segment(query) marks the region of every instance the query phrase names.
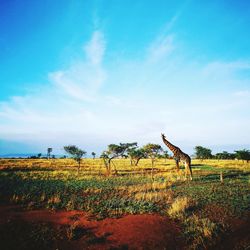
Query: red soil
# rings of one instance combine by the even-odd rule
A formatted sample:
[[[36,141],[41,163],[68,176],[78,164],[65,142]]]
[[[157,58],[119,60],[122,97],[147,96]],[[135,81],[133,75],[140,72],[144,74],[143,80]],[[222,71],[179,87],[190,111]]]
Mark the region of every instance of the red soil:
[[[230,219],[230,230],[224,235],[223,236],[220,241],[214,249],[222,250],[226,249],[230,250],[231,249],[236,250],[240,250],[244,249],[245,250],[250,249],[250,214],[248,214],[247,218],[243,219],[239,219],[233,218]]]
[[[207,218],[208,218],[212,221],[223,225],[227,225],[228,230],[221,236],[216,245],[215,245],[210,249],[217,250],[222,250],[226,249],[228,250],[232,249],[234,250],[249,249],[250,245],[250,213],[245,214],[244,218],[237,218],[232,216],[229,211],[226,207],[222,207],[214,204],[209,204],[204,208],[203,213],[205,213]]]
[[[58,249],[140,249],[185,249],[184,239],[182,238],[180,228],[172,221],[166,217],[151,214],[137,215],[128,215],[118,219],[108,218],[101,220],[95,220],[88,215],[87,213],[78,211],[61,211],[37,210],[32,211],[22,210],[16,206],[0,206],[0,224],[4,224],[11,220],[26,223],[49,223],[53,226],[63,225],[65,226],[77,223],[77,226],[91,233],[93,239],[94,235],[94,242],[83,236],[75,240],[63,240],[55,244]]]

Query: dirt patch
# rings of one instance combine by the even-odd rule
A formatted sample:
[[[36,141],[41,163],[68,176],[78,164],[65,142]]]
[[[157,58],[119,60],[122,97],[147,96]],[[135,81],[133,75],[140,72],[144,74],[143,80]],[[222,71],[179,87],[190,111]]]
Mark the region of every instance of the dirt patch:
[[[225,226],[230,224],[230,221],[232,217],[232,214],[228,208],[219,206],[220,205],[214,204],[209,204],[204,207],[204,208],[201,212],[208,218],[212,221],[216,223],[221,223],[219,224],[225,225]]]
[[[250,214],[248,213],[244,219],[231,218],[228,222],[229,224],[229,228],[225,234],[223,236],[215,248],[212,249],[219,249],[221,250],[226,249],[230,250],[231,249],[235,250],[250,249]]]
[[[8,246],[8,249],[15,249],[15,243],[18,249],[33,249],[37,248],[36,244],[32,240],[32,234],[35,241],[40,242],[39,248],[42,249],[119,249],[185,249],[185,242],[181,234],[180,228],[172,221],[166,217],[154,214],[134,215],[128,215],[118,219],[108,218],[99,221],[92,217],[87,213],[76,211],[62,211],[36,210],[32,211],[24,210],[16,206],[0,206],[0,224],[1,228],[10,231],[5,233],[4,239],[0,238],[0,242],[1,246]],[[22,242],[27,242],[22,247]],[[19,236],[24,239],[18,239]],[[4,233],[3,229],[0,233]]]
[[[212,221],[221,225],[223,233],[220,238],[218,236],[218,242],[210,249],[219,249],[221,250],[226,249],[230,250],[231,249],[237,250],[246,249],[250,249],[250,213],[246,213],[242,218],[235,218],[228,208],[224,207],[214,204],[209,204],[203,208],[202,213],[203,214]]]

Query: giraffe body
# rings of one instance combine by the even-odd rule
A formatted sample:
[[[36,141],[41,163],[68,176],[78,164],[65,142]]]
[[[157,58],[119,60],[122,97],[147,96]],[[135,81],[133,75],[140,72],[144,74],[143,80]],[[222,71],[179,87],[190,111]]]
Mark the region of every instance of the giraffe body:
[[[188,173],[190,176],[191,181],[192,179],[191,161],[191,160],[190,156],[182,151],[180,148],[174,145],[167,140],[164,134],[162,134],[162,138],[165,145],[170,149],[173,154],[174,158],[176,162],[176,166],[178,171],[180,170],[179,166],[179,162],[182,161],[185,165],[185,177],[187,178]]]

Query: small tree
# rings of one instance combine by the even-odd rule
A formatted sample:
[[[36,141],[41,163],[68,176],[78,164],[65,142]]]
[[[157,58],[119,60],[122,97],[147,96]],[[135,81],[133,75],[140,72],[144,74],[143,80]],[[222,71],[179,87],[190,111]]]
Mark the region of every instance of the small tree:
[[[122,157],[126,157],[127,159],[128,155],[128,152],[129,150],[137,148],[137,142],[132,142],[134,143],[120,143],[121,148],[122,146],[123,151],[121,155]]]
[[[215,158],[219,160],[220,159],[235,159],[235,154],[233,153],[229,153],[226,151],[221,152],[223,153],[217,153],[215,156]]]
[[[140,160],[141,159],[145,157],[146,155],[145,151],[141,148],[130,148],[128,151],[128,156],[130,157],[131,161],[131,166],[137,166]]]
[[[109,146],[108,144],[108,150],[103,152],[103,154],[102,154],[105,164],[107,171],[108,176],[111,172],[111,167],[112,159],[116,158],[123,155],[124,151],[124,148],[122,146],[114,144],[110,144]],[[116,168],[115,167],[115,172],[117,172]]]
[[[152,168],[153,168],[155,160],[163,150],[161,146],[158,144],[152,144],[150,143],[143,146],[143,149],[147,157],[149,157],[151,160]]]
[[[195,155],[197,159],[211,159],[212,157],[212,150],[201,146],[196,146],[195,149]]]
[[[50,148],[47,148],[47,158],[50,159],[52,150],[54,149]]]
[[[235,155],[237,159],[242,160],[244,162],[245,159],[248,163],[250,159],[250,151],[245,149],[244,149],[242,150],[235,151]]]
[[[96,155],[95,151],[94,153],[93,151],[91,154],[93,158],[94,160],[96,156]]]
[[[41,153],[38,153],[37,157],[40,159],[42,155]]]
[[[121,155],[123,151],[122,147],[118,145],[114,144],[110,144],[109,146],[108,144],[108,149],[102,153],[100,157],[103,159],[105,167],[106,167],[107,172],[108,176],[111,172],[111,163],[112,159],[113,159]]]
[[[72,155],[73,159],[78,163],[77,174],[79,174],[79,172],[81,164],[81,159],[86,153],[87,152],[83,150],[74,145],[70,145],[68,146],[64,146],[64,150],[69,154]]]
[[[102,153],[101,157],[104,161],[104,164],[107,170],[107,173],[110,174],[111,172],[111,164],[113,159],[115,158],[127,156],[127,154],[128,150],[132,147],[137,146],[137,143],[120,143],[119,145],[115,144],[110,144],[108,145],[108,149]],[[116,170],[115,168],[115,172],[117,172]]]

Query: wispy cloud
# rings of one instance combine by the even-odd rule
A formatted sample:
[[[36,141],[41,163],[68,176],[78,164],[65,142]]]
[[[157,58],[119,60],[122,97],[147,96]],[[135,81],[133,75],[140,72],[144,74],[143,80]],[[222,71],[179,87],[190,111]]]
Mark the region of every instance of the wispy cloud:
[[[238,91],[234,92],[234,95],[238,97],[250,97],[250,90],[240,90],[242,91]]]
[[[98,122],[93,111],[85,106],[89,103],[96,102],[100,87],[104,84],[106,77],[106,73],[102,65],[103,58],[105,50],[105,42],[103,34],[99,31],[94,31],[90,40],[84,47],[82,59],[75,61],[67,68],[52,72],[48,74],[48,82],[47,87],[41,87],[42,91],[35,91],[25,96],[14,96],[9,101],[0,103],[0,116],[3,122],[0,125],[0,138],[27,141],[31,140],[40,142],[53,140],[57,137],[56,141],[61,141],[58,137],[74,137],[74,140],[81,135],[94,131],[95,126]],[[88,127],[87,133],[84,128]]]
[[[190,0],[185,0],[187,1],[184,1],[174,14],[171,18],[171,19],[167,21],[162,32],[163,33],[165,34],[169,32],[173,29],[174,26],[178,21],[181,17],[186,8],[190,2]]]
[[[76,142],[91,150],[95,147],[102,147],[111,142],[128,141],[136,141],[143,143],[154,141],[160,143],[160,132],[166,132],[174,140],[188,146],[202,143],[209,144],[243,143],[250,139],[244,132],[250,124],[250,119],[238,115],[241,111],[249,114],[248,107],[243,103],[239,102],[237,96],[249,96],[250,90],[246,87],[243,91],[239,91],[241,80],[237,74],[243,70],[249,70],[249,62],[239,60],[230,62],[216,61],[200,62],[196,60],[187,60],[178,48],[175,34],[160,34],[142,51],[146,51],[144,57],[128,61],[118,58],[114,64],[110,61],[107,68],[105,62],[106,41],[101,31],[94,31],[89,41],[84,44],[82,59],[75,61],[66,68],[49,73],[48,85],[43,91],[21,97],[13,97],[7,102],[0,104],[0,138],[24,141],[33,141],[42,145],[53,143],[59,144]],[[231,98],[233,93],[236,98]],[[239,131],[237,134],[231,131]]]
[[[55,87],[64,92],[71,97],[74,98],[85,101],[92,101],[94,100],[99,89],[105,81],[106,77],[105,71],[102,66],[102,62],[105,50],[105,42],[103,34],[99,31],[94,31],[92,35],[91,39],[84,47],[84,51],[88,60],[83,60],[74,62],[68,69],[64,70],[60,70],[49,74],[49,78],[52,83]]]
[[[167,31],[171,30],[179,18],[181,14],[181,11],[178,11],[170,20],[170,22],[169,20],[165,26],[165,29],[163,30]]]
[[[70,69],[57,71],[49,74],[49,78],[52,84],[60,91],[71,97],[84,101],[92,101],[95,99],[99,89],[104,84],[106,77],[106,72],[102,67],[98,67],[90,65],[84,62],[78,62],[74,64],[69,68]]]
[[[91,39],[90,42],[85,45],[84,48],[85,51],[88,59],[91,64],[95,65],[99,65],[102,61],[104,54],[105,50],[105,46],[106,46],[103,34],[99,31],[95,31],[93,34]]]
[[[174,50],[174,44],[173,39],[174,41],[174,37],[173,35],[169,35],[165,36],[164,35],[160,35],[150,46],[148,49],[148,61],[154,63],[165,58]]]

